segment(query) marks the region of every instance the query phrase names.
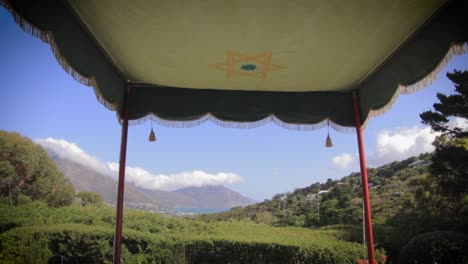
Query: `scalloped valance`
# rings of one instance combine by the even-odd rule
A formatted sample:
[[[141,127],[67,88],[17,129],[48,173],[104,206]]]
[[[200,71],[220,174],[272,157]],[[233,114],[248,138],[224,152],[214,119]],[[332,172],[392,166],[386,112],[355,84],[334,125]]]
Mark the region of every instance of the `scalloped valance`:
[[[334,129],[354,128],[351,93],[357,92],[360,98],[361,118],[365,123],[369,118],[387,110],[400,92],[409,93],[427,86],[453,55],[467,52],[468,29],[468,1],[421,0],[359,1],[300,0],[296,1],[274,0],[198,1],[178,0],[130,1],[98,0],[46,0],[42,1],[12,0],[0,0],[1,4],[10,11],[23,29],[49,43],[60,64],[77,80],[94,88],[98,100],[121,116],[123,107],[125,85],[128,81],[132,83],[129,107],[129,117],[131,124],[151,117],[162,125],[189,127],[211,119],[224,126],[235,127],[253,127],[272,121],[286,128],[307,130],[324,126],[329,119]]]

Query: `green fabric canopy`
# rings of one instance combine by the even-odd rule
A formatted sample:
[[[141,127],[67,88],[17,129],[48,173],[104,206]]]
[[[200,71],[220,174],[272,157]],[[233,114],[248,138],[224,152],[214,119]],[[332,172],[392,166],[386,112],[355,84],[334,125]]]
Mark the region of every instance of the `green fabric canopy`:
[[[132,82],[128,117],[132,121],[142,120],[150,114],[162,124],[173,126],[192,126],[211,119],[222,125],[237,127],[252,127],[271,121],[287,128],[298,129],[312,129],[325,125],[323,121],[330,120],[335,128],[353,127],[352,92],[359,93],[362,121],[386,110],[401,92],[411,92],[426,86],[453,55],[468,51],[466,43],[468,39],[468,1],[421,0],[349,1],[319,0],[235,0],[225,1],[213,0],[201,1],[179,0],[130,1],[120,0],[76,0],[14,1],[0,0],[3,6],[12,12],[22,28],[49,43],[62,66],[80,82],[94,87],[98,99],[121,116],[126,81]]]

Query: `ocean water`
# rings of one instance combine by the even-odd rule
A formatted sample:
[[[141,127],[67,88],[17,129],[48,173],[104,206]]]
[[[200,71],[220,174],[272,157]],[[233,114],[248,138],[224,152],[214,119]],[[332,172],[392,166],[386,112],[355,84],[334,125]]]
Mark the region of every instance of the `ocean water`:
[[[203,214],[217,213],[220,212],[228,211],[230,208],[175,208],[176,211],[183,213]]]

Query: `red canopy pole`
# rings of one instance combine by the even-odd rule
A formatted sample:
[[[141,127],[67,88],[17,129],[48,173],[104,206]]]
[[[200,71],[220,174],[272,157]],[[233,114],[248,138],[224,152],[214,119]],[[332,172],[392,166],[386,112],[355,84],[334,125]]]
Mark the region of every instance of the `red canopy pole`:
[[[368,257],[369,263],[374,263],[375,259],[374,244],[373,231],[371,211],[370,199],[368,183],[368,176],[366,162],[364,147],[363,138],[360,107],[358,95],[353,91],[353,105],[355,121],[358,143],[360,162],[360,166],[362,181],[363,197],[365,217],[365,223],[366,235],[368,251]]]
[[[120,151],[119,174],[117,200],[116,225],[115,229],[114,244],[114,264],[121,264],[121,252],[122,230],[123,206],[125,177],[126,157],[127,147],[128,127],[129,103],[130,85],[127,83],[125,88],[122,121],[121,147]]]

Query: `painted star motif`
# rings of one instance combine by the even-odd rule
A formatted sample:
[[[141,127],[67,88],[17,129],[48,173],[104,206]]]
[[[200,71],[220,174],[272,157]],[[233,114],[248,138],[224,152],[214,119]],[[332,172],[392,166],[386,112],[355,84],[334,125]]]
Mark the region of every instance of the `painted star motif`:
[[[268,73],[279,70],[287,68],[286,66],[274,64],[272,62],[272,52],[267,52],[259,54],[253,55],[246,55],[242,54],[227,49],[227,59],[225,63],[220,63],[209,65],[211,67],[221,70],[225,71],[227,79],[230,79],[234,77],[245,76],[249,76],[264,79],[268,78]]]

